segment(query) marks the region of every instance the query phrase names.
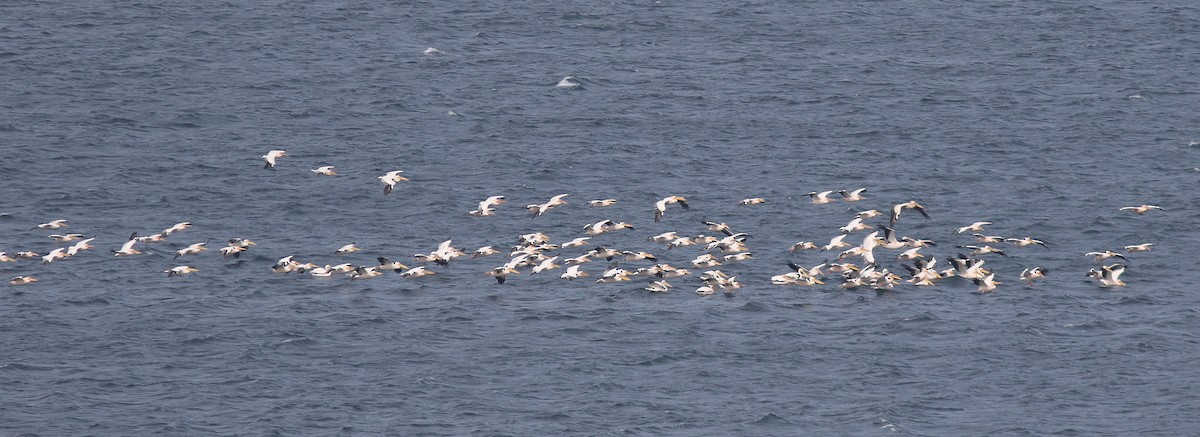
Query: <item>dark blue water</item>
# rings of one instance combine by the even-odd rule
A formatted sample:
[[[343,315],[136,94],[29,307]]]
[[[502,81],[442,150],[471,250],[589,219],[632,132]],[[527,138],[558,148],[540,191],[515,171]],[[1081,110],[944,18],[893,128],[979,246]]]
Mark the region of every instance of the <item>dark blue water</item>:
[[[3,287],[0,307],[0,434],[13,435],[1187,435],[1200,425],[1197,257],[1199,145],[1200,8],[1179,2],[912,2],[473,2],[213,2],[164,6],[139,3],[5,2],[0,8],[0,252],[63,248],[46,235],[71,231],[96,237],[96,248],[47,265],[36,259],[0,264],[3,276],[36,275],[40,283]],[[595,245],[654,252],[664,262],[685,267],[703,248],[665,249],[645,237],[672,230],[688,235],[707,233],[700,221],[716,220],[749,234],[754,260],[721,268],[745,284],[731,295],[698,296],[696,276],[675,279],[669,293],[646,293],[647,278],[609,285],[557,279],[562,270],[513,276],[502,286],[482,274],[507,258],[459,258],[425,278],[324,279],[269,271],[277,259],[371,265],[379,255],[407,262],[451,237],[456,247],[511,246],[518,235],[542,230],[557,244],[582,235],[582,226],[604,219],[630,222],[637,228],[593,237]],[[825,242],[858,211],[907,201],[920,200],[932,218],[907,211],[896,225],[900,234],[936,240],[940,264],[973,239],[954,230],[978,220],[992,221],[987,234],[1044,239],[1050,248],[1004,246],[1011,257],[985,256],[1002,286],[986,296],[958,277],[931,287],[841,290],[836,274],[814,288],[769,285],[790,261],[812,266],[835,252],[785,252],[797,240]],[[1084,276],[1096,264],[1083,253],[1148,242],[1155,250],[1129,255],[1125,287],[1101,289]],[[133,231],[146,236],[183,220],[195,225],[130,257],[111,256]],[[807,192],[868,187],[864,202],[811,205]],[[241,259],[222,259],[215,249],[234,236],[258,241]],[[533,220],[522,207],[562,193],[570,203]],[[669,195],[687,196],[691,209],[670,208],[660,223],[652,221],[654,201]],[[491,194],[509,197],[492,218],[465,215]],[[397,168],[411,178],[386,197],[376,177]],[[1016,276],[1032,265],[1048,267],[1051,276],[1028,288]],[[208,241],[212,250],[173,261],[174,250]],[[892,250],[876,249],[881,268],[903,273]],[[274,148],[288,151],[275,169],[265,169],[259,156]],[[1116,209],[1142,203],[1166,208],[1141,216]],[[162,271],[184,263],[201,271],[169,279]],[[30,230],[52,219],[68,219],[65,230]],[[365,250],[335,257],[333,250],[352,241]],[[308,170],[333,164],[340,175],[321,178]],[[618,198],[610,208],[589,208],[587,199]],[[582,83],[576,90],[554,86],[568,74]],[[765,197],[765,205],[736,207],[746,197]],[[583,266],[595,276],[607,266],[600,260]],[[591,247],[555,250],[566,259]]]

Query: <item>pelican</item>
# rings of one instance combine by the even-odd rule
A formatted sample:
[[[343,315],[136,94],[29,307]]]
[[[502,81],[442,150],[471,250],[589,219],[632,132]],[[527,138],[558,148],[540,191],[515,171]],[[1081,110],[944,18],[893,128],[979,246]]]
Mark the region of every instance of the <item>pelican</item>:
[[[703,254],[692,260],[692,266],[696,268],[708,268],[717,266],[721,265],[721,261],[717,259],[714,255],[710,254]]]
[[[519,275],[520,273],[513,267],[508,264],[496,267],[484,273],[484,276],[490,276],[495,278],[498,284],[504,284],[508,275]]]
[[[907,250],[898,255],[897,258],[899,260],[910,260],[924,257],[924,255],[919,253],[920,247],[915,247]]]
[[[657,243],[668,243],[681,237],[674,231],[669,231],[654,236],[648,237],[646,241],[649,241]]]
[[[56,248],[51,251],[46,255],[42,257],[44,263],[50,263],[56,259],[64,259],[69,256],[66,252],[66,248]]]
[[[926,219],[930,218],[924,207],[914,200],[894,205],[891,210],[890,225],[893,226],[898,219],[903,209],[914,209],[924,216]]]
[[[1114,287],[1127,285],[1126,283],[1118,278],[1122,275],[1126,268],[1123,264],[1114,264],[1109,266],[1104,266],[1099,270],[1093,269],[1088,272],[1088,275],[1096,279],[1101,287]]]
[[[612,249],[602,247],[598,247],[587,253],[592,257],[597,257],[604,258],[609,261],[622,253]]]
[[[266,163],[264,168],[271,168],[275,167],[277,159],[281,157],[287,156],[285,150],[271,150],[266,154],[261,157]]]
[[[641,251],[633,252],[635,251],[624,251],[620,253],[625,254],[625,260],[630,261],[643,260],[647,260],[656,261],[657,259],[655,256],[647,252]]]
[[[731,230],[728,224],[724,223],[720,223],[711,221],[702,221],[702,223],[706,225],[708,230],[715,232],[720,232],[728,236],[735,234]]]
[[[812,204],[824,204],[832,202],[834,199],[828,197],[835,192],[833,191],[824,191],[819,193],[814,191],[807,193],[812,199]]]
[[[541,261],[538,265],[533,268],[530,274],[536,274],[545,271],[560,267],[560,265],[554,262],[560,257],[554,256],[545,259]]]
[[[844,201],[850,202],[862,200],[866,198],[861,194],[868,190],[865,188],[860,188],[852,191],[842,190],[841,189],[838,193],[842,195]]]
[[[1090,252],[1085,254],[1085,256],[1093,256],[1096,262],[1101,262],[1104,260],[1114,257],[1120,258],[1127,261],[1129,260],[1124,256],[1119,253],[1107,250],[1103,252]]]
[[[685,210],[689,209],[689,206],[685,197],[672,195],[664,198],[656,202],[655,207],[655,212],[654,221],[659,222],[666,211],[667,205],[677,203]]]
[[[1025,269],[1020,273],[1020,278],[1028,283],[1028,285],[1032,286],[1035,279],[1043,278],[1048,275],[1048,270],[1042,267],[1035,267],[1031,269]]]
[[[722,258],[722,263],[734,263],[741,262],[752,259],[752,254],[749,252],[743,252],[734,254],[726,255]]]
[[[580,270],[580,266],[576,264],[577,265],[570,265],[563,274],[560,275],[560,278],[570,280],[578,279],[579,278],[589,276],[588,273]]]
[[[16,258],[36,258],[42,256],[37,253],[30,251],[20,251],[15,253]]]
[[[874,208],[869,210],[861,211],[856,213],[854,218],[859,218],[863,219],[872,218],[883,214]]]
[[[849,246],[849,244],[843,241],[848,234],[840,234],[832,238],[828,244],[822,247],[822,250],[829,251],[835,249]]]
[[[317,267],[309,270],[309,274],[314,277],[330,277],[335,271],[328,265]]]
[[[909,237],[901,237],[900,241],[904,242],[910,247],[931,247],[936,246],[936,243],[930,240],[916,239]]]
[[[589,205],[593,207],[605,207],[610,206],[616,203],[618,201],[615,199],[610,199],[601,199],[593,200],[589,201]]]
[[[235,258],[240,258],[241,252],[245,251],[247,247],[232,245],[223,247],[219,250],[223,258],[226,258],[231,256]]]
[[[563,243],[561,245],[562,248],[566,248],[579,247],[587,245],[591,237],[579,237]]]
[[[180,265],[164,271],[168,277],[175,276],[179,276],[188,274],[193,273],[199,270],[190,266],[184,265]]]
[[[7,254],[6,252],[0,251],[0,262],[14,262],[18,259],[14,257]]]
[[[155,243],[164,241],[168,234],[162,233],[157,233],[150,235],[137,237],[137,241],[145,243]]]
[[[1143,204],[1144,205],[1137,206],[1123,207],[1118,209],[1118,211],[1131,211],[1136,213],[1140,215],[1148,212],[1152,210],[1164,210],[1160,206]]]
[[[129,240],[124,243],[119,250],[113,251],[116,256],[127,256],[141,254],[142,252],[134,248],[134,245],[139,242],[133,237],[136,237],[136,233],[134,233]]]
[[[971,235],[975,237],[977,242],[984,243],[997,243],[1002,242],[1007,240],[1004,237],[998,236],[992,236],[986,235],[979,233],[975,233]]]
[[[414,268],[407,270],[401,273],[401,276],[407,278],[415,278],[429,275],[433,275],[437,273],[427,269],[423,266],[419,266]]]
[[[564,259],[564,263],[568,265],[577,265],[588,262],[592,261],[591,256],[592,256],[590,252],[573,258]]]
[[[368,279],[377,277],[383,274],[380,267],[376,267],[358,266],[350,275],[351,281],[362,279]]]
[[[903,248],[909,246],[907,242],[896,239],[896,234],[894,229],[890,227],[879,224],[878,228],[882,229],[884,233],[884,238],[881,244],[884,248],[892,250]]]
[[[789,247],[788,252],[790,253],[794,253],[801,250],[816,249],[820,247],[813,242],[801,241],[796,243]]]
[[[378,257],[376,258],[380,265],[376,268],[386,270],[391,270],[397,273],[401,273],[404,271],[409,269],[409,267],[399,262],[393,261],[386,257]]]
[[[384,183],[384,194],[386,195],[393,191],[397,183],[403,181],[409,181],[408,177],[401,176],[402,170],[388,171],[385,175],[377,177],[383,185]]]
[[[83,238],[84,236],[83,234],[73,233],[63,235],[55,234],[49,235],[49,238],[51,238],[58,242],[69,242],[77,240]]]
[[[1124,246],[1124,250],[1125,248],[1129,253],[1136,252],[1149,251],[1155,245],[1152,243],[1145,243],[1141,244]]]
[[[94,246],[89,244],[96,239],[94,238],[89,238],[78,241],[67,249],[67,254],[70,256],[76,255],[80,251],[93,248]]]
[[[15,286],[24,285],[40,281],[36,278],[31,276],[15,276],[8,281],[8,284]]]
[[[55,219],[57,220],[52,220],[46,223],[43,223],[36,226],[37,229],[58,229],[62,228],[67,227],[67,221],[63,219]]]
[[[317,175],[330,176],[334,176],[338,174],[333,170],[335,168],[332,166],[322,166],[315,169],[311,170],[311,172]]]
[[[162,231],[162,235],[167,236],[173,233],[181,231],[190,228],[193,224],[189,222],[180,222]]]
[[[838,228],[843,234],[847,234],[863,230],[871,229],[871,226],[862,223],[862,219],[858,218],[854,218],[845,226]]]
[[[1025,237],[1023,238],[1006,238],[1005,241],[1010,243],[1018,247],[1023,247],[1036,244],[1049,249],[1044,241],[1034,239],[1030,237]]]
[[[1008,255],[1001,250],[988,245],[980,246],[967,245],[957,246],[963,248],[972,249],[971,256],[977,256],[991,253],[995,253],[1004,256]]]
[[[741,200],[736,206],[745,206],[761,204],[767,201],[763,198],[759,197],[757,198],[749,198]]]
[[[207,250],[206,243],[195,243],[177,251],[173,259],[177,259],[179,257],[186,254],[196,254],[202,251]]]
[[[975,222],[967,226],[962,227],[958,228],[957,233],[961,234],[968,231],[981,232],[985,229],[982,228],[987,225],[991,225],[993,223],[989,221],[978,221],[980,222]]]
[[[352,242],[352,243],[344,245],[337,249],[333,254],[346,254],[356,252],[362,250],[356,246],[356,243]]]
[[[491,196],[480,202],[479,201],[478,208],[479,210],[483,210],[494,209],[494,207],[504,203],[507,201],[506,197],[502,195],[497,195],[495,196]]]
[[[651,282],[650,285],[644,289],[651,292],[667,292],[673,286],[665,280],[660,280]]]
[[[234,246],[246,248],[257,245],[258,244],[248,239],[242,238],[233,238],[228,240],[228,244],[231,246]]]
[[[498,254],[500,253],[500,251],[491,246],[483,246],[474,251],[471,258],[476,258],[482,256],[488,256]]]
[[[990,293],[996,289],[998,285],[1003,283],[995,281],[995,274],[993,273],[981,278],[974,279],[974,284],[978,286],[978,292],[986,294]]]

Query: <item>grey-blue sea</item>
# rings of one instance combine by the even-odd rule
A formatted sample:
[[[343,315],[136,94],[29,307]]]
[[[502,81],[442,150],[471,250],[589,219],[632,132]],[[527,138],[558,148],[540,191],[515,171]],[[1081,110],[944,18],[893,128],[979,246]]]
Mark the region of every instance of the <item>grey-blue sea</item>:
[[[1197,168],[1200,164],[1200,7],[1185,1],[747,1],[511,2],[483,1],[70,2],[5,1],[0,11],[0,250],[45,252],[60,245],[32,226],[67,218],[70,231],[95,236],[97,248],[65,260],[0,263],[3,276],[35,275],[40,283],[0,287],[0,435],[946,435],[1190,435],[1200,427],[1200,377]],[[670,293],[645,292],[646,279],[614,284],[559,280],[558,271],[514,276],[502,286],[483,274],[504,258],[457,259],[427,278],[323,279],[269,271],[276,259],[293,254],[299,262],[373,264],[379,255],[407,262],[450,238],[456,247],[511,246],[519,234],[542,231],[559,243],[583,235],[581,226],[604,219],[628,221],[637,229],[596,236],[594,245],[649,252],[682,267],[703,249],[667,249],[644,238],[664,231],[703,235],[705,219],[748,233],[754,260],[722,268],[746,284],[731,296],[698,297],[696,277],[675,279]],[[835,275],[817,287],[772,287],[769,276],[836,257],[836,252],[785,252],[797,240],[828,241],[855,211],[919,200],[932,218],[906,211],[895,226],[900,234],[935,240],[940,264],[974,240],[954,230],[975,221],[992,221],[987,234],[1044,239],[1049,247],[1006,248],[1011,257],[984,256],[1003,285],[987,296],[957,277],[933,287],[840,290]],[[1083,253],[1148,242],[1155,250],[1128,255],[1127,287],[1100,289],[1084,276],[1096,264]],[[134,231],[146,236],[182,220],[195,225],[131,258],[111,255]],[[806,192],[862,188],[868,200],[812,205]],[[214,249],[233,236],[258,241],[241,259],[222,259]],[[562,192],[570,203],[532,220],[523,207]],[[652,204],[666,195],[686,195],[692,209],[671,208],[656,224]],[[509,198],[491,218],[465,215],[491,194]],[[397,168],[411,178],[386,197],[376,177]],[[1030,288],[1016,277],[1029,266],[1045,266],[1052,274]],[[213,251],[171,259],[186,244],[208,241]],[[264,169],[260,156],[275,148],[288,151],[275,169]],[[892,251],[880,250],[880,267],[903,273]],[[169,279],[162,271],[183,263],[201,271]],[[1118,207],[1158,204],[1166,209],[1137,216]],[[333,250],[352,241],[366,250],[336,257]],[[618,198],[610,208],[589,208],[587,199]],[[309,173],[319,165],[335,165],[335,178]],[[580,80],[576,90],[554,86],[568,74]],[[736,207],[746,197],[765,197],[763,205]],[[597,276],[605,260],[583,266]],[[592,246],[555,252],[576,256]]]

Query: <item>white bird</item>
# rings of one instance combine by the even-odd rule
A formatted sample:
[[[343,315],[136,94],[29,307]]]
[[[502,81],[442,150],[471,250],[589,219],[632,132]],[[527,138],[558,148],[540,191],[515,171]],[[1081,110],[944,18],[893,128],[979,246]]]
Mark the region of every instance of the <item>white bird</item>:
[[[1035,267],[1031,269],[1025,269],[1020,273],[1020,278],[1028,283],[1028,285],[1032,285],[1034,280],[1045,277],[1048,273],[1048,270],[1042,267]]]
[[[141,254],[142,252],[134,248],[134,245],[139,242],[133,237],[136,237],[136,233],[130,236],[132,237],[124,243],[119,250],[113,251],[115,254],[115,256],[127,256]]]
[[[590,237],[579,237],[572,240],[562,243],[561,246],[563,248],[567,248],[578,247],[583,246],[588,244],[588,240],[590,240]]]
[[[408,177],[401,176],[402,170],[388,171],[385,175],[377,177],[384,186],[384,194],[386,195],[393,191],[397,183],[403,181],[409,181]]]
[[[978,221],[980,222],[975,222],[967,226],[962,227],[958,228],[957,233],[963,233],[968,231],[981,232],[985,229],[982,228],[993,223],[989,221]]]
[[[720,223],[711,221],[702,221],[702,223],[706,225],[708,230],[715,232],[720,232],[728,236],[732,235],[734,234],[728,224],[724,223]]]
[[[848,234],[840,234],[832,238],[828,244],[822,247],[822,250],[829,251],[835,249],[849,246],[849,244],[844,242],[843,241]]]
[[[368,279],[380,276],[383,273],[379,267],[358,266],[350,275],[351,281],[362,279]]]
[[[533,268],[530,274],[536,274],[545,271],[560,267],[560,265],[554,262],[560,257],[554,256],[545,259],[541,261],[538,265]]]
[[[1142,243],[1144,244],[1131,245],[1123,246],[1128,252],[1136,252],[1149,251],[1155,245],[1152,243]]]
[[[986,294],[986,293],[990,293],[996,289],[998,285],[1003,283],[995,281],[995,274],[993,273],[981,278],[974,279],[974,284],[978,286],[978,292]]]
[[[788,252],[793,253],[801,250],[814,249],[820,248],[813,242],[801,241],[796,243],[789,247]]]
[[[163,272],[169,276],[167,277],[184,275],[192,273],[199,271],[199,270],[193,267],[185,265],[173,267]]]
[[[745,206],[761,204],[767,201],[763,198],[759,197],[757,198],[749,198],[741,200],[738,204],[738,206]]]
[[[897,260],[908,260],[920,258],[924,258],[924,255],[919,253],[920,247],[915,247],[917,248],[912,248],[903,252],[897,256]]]
[[[852,191],[842,190],[838,192],[843,196],[843,200],[849,202],[863,200],[866,198],[861,194],[867,190],[866,188],[860,188]]]
[[[195,243],[177,251],[173,259],[177,259],[179,257],[186,254],[196,254],[202,251],[207,250],[206,243]]]
[[[0,262],[13,262],[17,261],[18,258],[11,256],[7,253],[2,251],[0,251]]]
[[[81,240],[75,243],[67,248],[67,256],[73,256],[79,253],[80,251],[93,248],[94,246],[89,244],[96,239],[94,237]]]
[[[664,280],[660,280],[651,282],[651,284],[644,289],[651,292],[667,292],[672,286],[668,281]]]
[[[66,248],[56,248],[51,251],[46,255],[42,257],[44,263],[50,263],[56,259],[64,259],[69,256],[66,252]]]
[[[1049,248],[1044,241],[1034,239],[1030,237],[1025,237],[1021,238],[1006,238],[1004,241],[1008,242],[1018,247],[1023,247],[1036,244],[1036,245],[1040,245],[1048,249]]]
[[[903,209],[915,209],[927,219],[930,218],[924,207],[914,200],[898,204],[897,204],[892,207],[890,219],[890,225],[893,226],[898,219]]]
[[[356,243],[352,242],[352,243],[344,245],[337,249],[333,254],[346,254],[356,252],[362,250],[356,246]]]
[[[231,244],[231,245],[223,247],[219,250],[223,258],[231,257],[240,258],[241,253],[248,249],[244,246],[237,246]]]
[[[986,235],[979,233],[973,233],[972,236],[974,236],[977,242],[984,243],[997,243],[1002,242],[1007,240],[1003,236],[992,236]]]
[[[854,217],[857,218],[863,218],[861,219],[872,218],[883,214],[881,212],[875,209],[868,210],[862,211],[856,213]]]
[[[173,233],[181,231],[189,228],[193,225],[191,222],[180,222],[168,228],[163,230],[162,233],[165,237]]]
[[[43,223],[36,226],[37,229],[58,229],[62,228],[67,227],[67,221],[63,219],[55,219],[57,220],[52,220],[46,223]]]
[[[1110,258],[1115,257],[1128,261],[1128,259],[1124,256],[1119,253],[1107,250],[1103,252],[1090,252],[1085,254],[1085,256],[1093,256],[1096,262],[1100,262]]]
[[[588,272],[581,271],[579,264],[570,265],[562,275],[560,275],[560,278],[570,280],[578,279],[579,278],[589,276]]]
[[[334,176],[338,174],[334,170],[334,166],[322,166],[315,169],[311,170],[314,174],[328,176]]]
[[[443,52],[438,49],[433,47],[429,47],[422,52],[423,55],[428,56],[439,56],[444,54],[444,52]]]
[[[616,203],[618,201],[615,199],[610,199],[601,199],[593,200],[589,201],[589,205],[593,207],[605,207],[610,206]]]
[[[407,270],[401,273],[401,276],[407,278],[415,278],[429,275],[433,275],[437,273],[427,269],[423,266],[419,266],[414,268]]]
[[[752,259],[752,254],[749,252],[743,252],[734,254],[726,255],[722,258],[722,263],[734,263],[741,262]]]
[[[145,243],[155,243],[165,241],[167,234],[159,232],[161,233],[151,234],[153,235],[143,236],[137,237],[137,241]]]
[[[380,265],[376,268],[386,270],[391,270],[397,273],[401,273],[404,271],[409,269],[409,267],[400,262],[392,261],[386,257],[378,257],[376,258]]]
[[[273,168],[276,164],[276,160],[281,157],[287,156],[285,150],[271,150],[266,154],[261,157],[266,163],[264,168]]]
[[[500,251],[489,245],[490,246],[484,246],[479,248],[472,253],[472,258],[476,258],[482,256],[489,256],[501,253]]]
[[[825,191],[817,193],[816,191],[807,193],[812,199],[812,204],[825,204],[834,201],[834,199],[829,197],[835,191]]]
[[[1163,210],[1161,206],[1142,204],[1144,205],[1136,206],[1124,207],[1117,209],[1120,211],[1129,211],[1134,212],[1138,214],[1144,214],[1152,210]]]
[[[867,225],[863,223],[861,218],[853,218],[848,224],[838,229],[844,234],[852,233],[858,231],[871,229],[871,226]]]
[[[58,242],[68,242],[77,240],[82,238],[85,236],[82,234],[74,233],[70,233],[64,235],[54,234],[47,236]]]
[[[689,205],[687,203],[687,199],[681,196],[672,195],[659,200],[655,205],[655,212],[654,221],[658,223],[666,212],[667,205],[672,204],[678,204],[685,210],[689,209]]]
[[[1096,279],[1101,287],[1111,287],[1124,286],[1127,284],[1118,278],[1124,273],[1126,266],[1119,264],[1114,264],[1109,266],[1104,266],[1099,270],[1093,269],[1088,272],[1088,275]]]
[[[15,276],[8,281],[9,285],[17,286],[24,285],[40,281],[36,278],[31,276]]]
[[[507,201],[506,197],[502,195],[498,195],[494,196],[491,196],[482,201],[478,205],[478,210],[483,210],[494,209],[494,207],[504,203]]]

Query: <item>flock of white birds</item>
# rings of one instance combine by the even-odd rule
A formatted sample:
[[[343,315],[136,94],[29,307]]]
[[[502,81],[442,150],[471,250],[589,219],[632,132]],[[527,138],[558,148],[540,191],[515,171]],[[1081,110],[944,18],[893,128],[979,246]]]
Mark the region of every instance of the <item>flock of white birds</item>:
[[[351,281],[375,278],[392,271],[407,279],[437,274],[437,269],[460,257],[481,258],[503,255],[508,259],[481,273],[503,285],[509,276],[550,272],[567,281],[588,278],[599,284],[641,280],[649,292],[665,292],[692,276],[696,294],[733,293],[743,285],[737,276],[723,272],[721,268],[754,259],[749,247],[751,236],[726,223],[702,221],[704,233],[663,232],[645,239],[669,250],[690,247],[698,253],[686,266],[672,266],[647,251],[617,250],[590,242],[597,235],[636,229],[630,223],[606,220],[582,226],[582,236],[556,243],[545,233],[537,232],[519,235],[512,247],[483,246],[469,252],[446,240],[431,252],[413,255],[411,265],[380,256],[377,265],[323,264],[297,261],[293,255],[280,258],[270,270],[282,274],[306,274],[315,277],[347,276]],[[816,286],[839,280],[841,289],[868,288],[884,291],[903,284],[920,287],[935,286],[945,278],[958,277],[972,282],[980,293],[992,293],[1002,284],[995,272],[985,267],[988,257],[1009,256],[1004,249],[1020,249],[1035,246],[1050,249],[1046,242],[1029,236],[1009,237],[983,234],[990,221],[979,221],[958,228],[954,234],[969,234],[977,243],[957,246],[961,250],[943,266],[927,249],[937,244],[931,240],[898,235],[895,228],[903,212],[910,209],[929,219],[924,206],[914,200],[896,204],[885,210],[868,209],[857,212],[825,243],[802,240],[790,246],[788,252],[829,251],[824,262],[807,267],[789,261],[787,270],[771,277],[769,283],[782,286]],[[95,237],[60,230],[68,228],[67,220],[56,218],[31,229],[60,232],[48,235],[53,241],[72,244],[54,249],[43,255],[32,251],[0,252],[0,263],[41,261],[43,265],[70,258],[92,248]],[[1094,259],[1097,265],[1086,273],[1099,287],[1118,287],[1126,284],[1120,279],[1127,266],[1121,263],[1108,264],[1111,258],[1129,259],[1118,251],[1106,250],[1083,254]],[[118,257],[142,255],[144,245],[159,243],[193,225],[183,221],[155,234],[140,236],[135,232],[113,255]],[[815,205],[866,200],[866,188],[851,190],[812,192],[807,194]],[[687,198],[669,195],[653,204],[653,221],[663,221],[673,209],[690,209]],[[567,204],[568,194],[557,194],[544,203],[529,204],[525,208],[535,219]],[[480,201],[477,208],[466,213],[476,217],[492,217],[508,199],[500,194]],[[257,243],[245,238],[234,238],[218,251],[224,258],[239,257]],[[399,183],[410,181],[399,169],[378,177],[385,195],[392,193]],[[1023,268],[1016,278],[1030,286],[1050,273],[1043,267]],[[202,241],[175,251],[174,260],[196,255],[209,249]],[[1118,208],[1119,213],[1145,214],[1163,209],[1153,204]],[[266,168],[274,168],[287,152],[274,149],[262,156]],[[190,265],[176,265],[164,271],[168,277],[192,274],[200,270]],[[16,287],[40,281],[33,275],[12,277],[7,283]],[[1151,250],[1152,242],[1123,246],[1126,254]],[[598,199],[587,202],[592,209],[616,205],[617,199]],[[768,202],[762,197],[742,199],[736,206],[750,207]],[[310,170],[317,176],[338,176],[331,165]],[[337,256],[362,250],[351,242],[333,251]],[[594,261],[604,267],[586,268]],[[904,270],[889,271],[887,264]]]

